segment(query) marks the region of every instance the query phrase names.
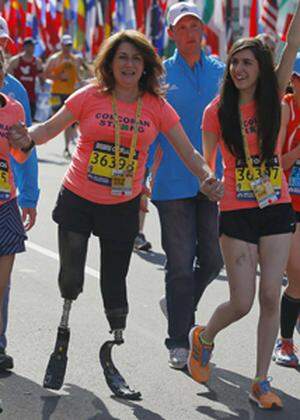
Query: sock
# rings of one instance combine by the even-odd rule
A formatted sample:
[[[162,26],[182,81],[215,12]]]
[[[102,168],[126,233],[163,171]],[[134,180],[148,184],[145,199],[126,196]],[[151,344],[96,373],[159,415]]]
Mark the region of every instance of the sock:
[[[293,338],[294,329],[295,327],[300,310],[300,299],[295,299],[291,297],[284,293],[281,300],[281,312],[280,319],[281,337],[284,339],[289,339]]]
[[[260,382],[266,379],[266,377],[262,376],[256,376],[253,381],[255,383]]]

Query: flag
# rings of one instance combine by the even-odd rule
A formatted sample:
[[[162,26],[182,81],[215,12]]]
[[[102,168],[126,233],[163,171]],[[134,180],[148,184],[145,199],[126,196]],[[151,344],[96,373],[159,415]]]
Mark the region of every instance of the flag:
[[[261,21],[265,32],[270,34],[277,38],[277,28],[278,10],[278,5],[277,0],[264,0],[262,6]]]
[[[258,7],[258,0],[252,0],[252,2],[250,12],[249,34],[250,37],[253,37],[257,35],[259,31],[258,30],[258,14],[259,16]]]
[[[151,41],[153,45],[156,49],[159,55],[162,55],[164,51],[165,24],[166,26],[164,12],[166,7],[166,3],[159,0],[152,0],[151,5],[148,11],[147,21],[146,26],[146,35]]]
[[[133,0],[116,0],[114,20],[114,31],[116,32],[120,30],[127,29],[136,29],[136,19],[134,7]]]
[[[145,33],[146,27],[146,20],[147,14],[151,1],[152,0],[140,0],[136,2],[136,18],[137,26],[138,30],[144,33]]]
[[[77,5],[77,19],[75,20],[74,27],[74,48],[82,52],[85,48],[85,28],[86,30],[85,21],[85,15],[86,13],[84,0],[78,0]]]
[[[103,10],[101,4],[102,3],[96,2],[96,18],[95,29],[93,33],[92,44],[92,57],[96,56],[100,47],[101,44],[104,38],[104,25]]]
[[[225,0],[220,0],[217,2],[214,0],[197,0],[196,4],[202,12],[203,20],[206,26],[205,30],[207,37],[207,43],[210,47],[213,54],[219,55],[221,59],[225,59],[226,54],[227,50],[226,35],[225,18]]]
[[[86,11],[85,32],[85,45],[86,55],[89,61],[93,60],[92,59],[92,53],[93,35],[94,31],[95,33],[96,25],[96,0],[87,0],[86,3]]]

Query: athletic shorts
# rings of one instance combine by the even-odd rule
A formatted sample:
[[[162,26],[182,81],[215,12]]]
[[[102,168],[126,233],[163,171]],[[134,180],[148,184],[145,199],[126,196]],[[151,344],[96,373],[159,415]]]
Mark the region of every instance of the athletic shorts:
[[[25,247],[24,242],[27,238],[24,229],[21,217],[16,198],[11,200],[0,206],[0,256],[9,255],[20,253],[25,251]]]
[[[296,222],[296,223],[300,223],[300,212],[295,212]]]
[[[255,244],[258,244],[260,237],[295,232],[296,220],[295,213],[290,203],[283,203],[281,204],[273,205],[266,207],[263,209],[257,208],[245,209],[230,211],[224,211],[220,213],[220,217],[219,232],[220,236],[224,234],[230,237]]]
[[[140,195],[129,201],[122,203],[111,205],[94,203],[79,196],[64,187],[62,187],[59,193],[57,201],[54,209],[52,215],[54,221],[59,224],[62,229],[90,236],[91,233],[104,239],[116,239],[120,241],[131,241],[137,236],[139,229],[139,219]]]
[[[65,101],[70,95],[64,94],[51,94],[51,101],[52,111],[54,115],[62,106],[63,106]]]

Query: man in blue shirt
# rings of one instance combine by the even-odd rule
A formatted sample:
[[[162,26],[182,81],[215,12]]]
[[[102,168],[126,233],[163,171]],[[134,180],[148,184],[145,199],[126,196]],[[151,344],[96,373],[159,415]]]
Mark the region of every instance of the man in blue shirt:
[[[36,218],[36,208],[39,195],[38,180],[38,168],[36,151],[33,149],[30,156],[25,163],[19,164],[11,157],[12,166],[16,185],[19,191],[18,203],[21,208],[23,222],[27,231],[34,225]],[[20,82],[12,76],[7,74],[4,81],[4,85],[1,92],[19,101],[24,108],[27,126],[32,125],[31,115],[28,96],[26,91]],[[6,332],[8,320],[8,310],[10,287],[10,283],[6,290],[3,302],[2,312],[3,322],[3,330],[0,339],[0,372],[9,369],[13,369],[13,358],[7,354],[5,350],[7,345]],[[5,48],[8,41],[8,32],[6,23],[4,19],[0,16],[0,48]]]
[[[218,205],[210,201],[200,191],[198,180],[184,165],[170,144],[163,135],[159,135],[154,145],[155,153],[153,168],[152,199],[158,210],[161,227],[162,245],[167,257],[166,272],[166,298],[161,299],[161,306],[168,319],[168,336],[165,343],[169,351],[169,366],[182,370],[186,364],[189,346],[188,339],[189,330],[194,323],[194,314],[200,298],[207,284],[217,276],[223,265],[218,238]],[[166,81],[168,85],[167,100],[175,109],[181,118],[181,122],[190,140],[196,149],[202,153],[201,124],[203,111],[210,101],[217,95],[220,81],[224,71],[224,64],[212,57],[207,57],[201,49],[201,43],[203,24],[200,11],[193,3],[179,2],[170,7],[168,14],[169,36],[175,42],[176,48],[174,55],[165,61]],[[156,162],[159,155],[161,162]]]

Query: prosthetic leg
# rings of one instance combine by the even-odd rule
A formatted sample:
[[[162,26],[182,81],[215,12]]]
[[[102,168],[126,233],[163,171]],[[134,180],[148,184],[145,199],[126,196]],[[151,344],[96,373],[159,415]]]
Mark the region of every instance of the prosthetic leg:
[[[55,346],[54,351],[51,355],[46,371],[43,383],[43,387],[51,389],[58,390],[62,387],[66,370],[67,364],[68,359],[67,354],[70,336],[70,330],[68,326],[69,317],[72,301],[65,299],[63,307],[63,312],[57,334],[56,342]]]
[[[50,357],[43,382],[43,386],[50,389],[59,390],[63,385],[68,359],[67,354],[70,337],[69,318],[72,302],[77,299],[78,295],[82,292],[84,279],[84,270],[87,250],[88,236],[64,230],[59,228],[58,234],[59,238],[60,269],[59,276],[59,286],[61,294],[64,300],[62,317],[58,328],[56,341],[54,350]]]
[[[114,336],[114,340],[107,341],[101,346],[99,354],[100,361],[107,384],[111,390],[117,397],[132,400],[139,400],[141,397],[141,393],[130,388],[123,377],[115,366],[112,359],[112,349],[114,345],[119,346],[124,343],[123,336],[123,331],[125,327],[127,311],[122,309],[105,312],[111,328],[111,332]]]

